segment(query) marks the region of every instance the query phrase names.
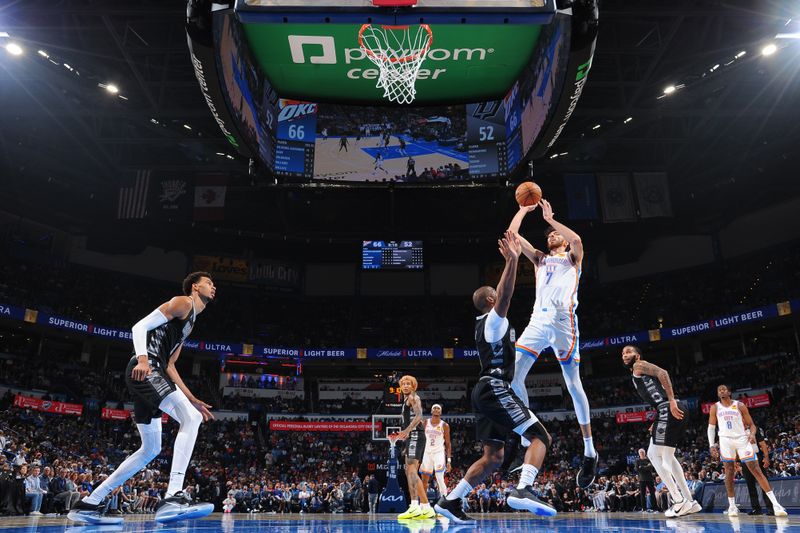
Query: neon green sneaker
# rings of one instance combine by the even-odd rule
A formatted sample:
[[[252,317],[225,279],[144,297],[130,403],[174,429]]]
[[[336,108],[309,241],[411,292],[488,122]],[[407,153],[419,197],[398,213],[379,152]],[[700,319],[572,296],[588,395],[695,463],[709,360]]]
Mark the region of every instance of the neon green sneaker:
[[[408,519],[414,519],[418,517],[422,514],[422,508],[418,505],[411,505],[405,512],[398,515],[397,517],[399,520]]]
[[[414,519],[421,520],[435,519],[436,515],[435,511],[430,505],[427,509],[423,509],[420,505],[420,514]]]

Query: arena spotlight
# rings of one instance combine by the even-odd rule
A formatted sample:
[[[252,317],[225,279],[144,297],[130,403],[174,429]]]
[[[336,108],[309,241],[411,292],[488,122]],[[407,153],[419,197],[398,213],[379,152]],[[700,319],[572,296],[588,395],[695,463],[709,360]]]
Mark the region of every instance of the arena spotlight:
[[[763,56],[770,56],[774,54],[777,50],[777,47],[775,43],[770,43],[768,44],[762,48],[761,52]]]
[[[19,56],[23,54],[23,50],[17,43],[11,42],[10,42],[5,47],[8,53],[15,56]]]
[[[633,117],[628,117],[622,122],[625,124],[627,124],[633,120]]]
[[[114,94],[118,94],[119,90],[117,86],[113,84],[108,84],[104,87],[109,93]]]
[[[47,59],[49,58],[49,56],[46,52],[42,50],[38,50],[37,54],[38,53],[41,56]]]
[[[675,92],[676,88],[674,85],[670,85],[666,87],[665,87],[663,91],[663,94],[667,95],[671,94]]]

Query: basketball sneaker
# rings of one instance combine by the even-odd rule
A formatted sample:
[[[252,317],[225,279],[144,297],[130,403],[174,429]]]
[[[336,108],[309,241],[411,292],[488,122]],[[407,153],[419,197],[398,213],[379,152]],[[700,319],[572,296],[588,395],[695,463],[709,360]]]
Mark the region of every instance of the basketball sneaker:
[[[424,520],[431,519],[436,517],[436,511],[429,505],[425,507],[420,506],[421,514],[414,518]]]
[[[784,517],[788,516],[788,514],[786,510],[783,506],[773,504],[773,508],[775,518],[776,517]]]
[[[665,517],[669,518],[673,518],[679,516],[679,513],[683,510],[690,508],[691,505],[689,501],[684,499],[678,502],[675,502],[670,508],[665,511]]]
[[[739,512],[738,507],[734,505],[731,505],[724,513],[728,516],[738,516]]]
[[[167,523],[182,520],[201,518],[212,513],[214,508],[213,504],[209,503],[193,503],[191,498],[184,491],[179,491],[173,495],[165,498],[159,502],[156,508],[155,521],[161,523]]]
[[[106,506],[102,504],[93,505],[85,502],[83,498],[71,507],[73,508],[68,513],[67,518],[72,521],[81,523],[101,525],[118,525],[123,523],[124,519],[122,516],[106,516],[105,511]]]
[[[400,520],[419,518],[422,512],[421,506],[417,504],[411,504],[407,510],[396,517]]]
[[[682,506],[680,510],[677,512],[677,516],[680,517],[699,512],[703,509],[700,503],[695,500],[688,501],[688,505]]]
[[[599,460],[599,454],[594,457],[583,456],[583,460],[582,465],[577,474],[576,479],[577,486],[583,489],[587,489],[594,481]]]
[[[475,524],[476,520],[470,517],[463,511],[461,499],[449,500],[445,497],[441,497],[434,507],[435,511],[457,524]]]
[[[537,515],[544,516],[553,516],[557,514],[556,510],[537,498],[533,492],[530,485],[519,489],[515,487],[508,496],[507,501],[510,508],[517,510],[526,510]]]

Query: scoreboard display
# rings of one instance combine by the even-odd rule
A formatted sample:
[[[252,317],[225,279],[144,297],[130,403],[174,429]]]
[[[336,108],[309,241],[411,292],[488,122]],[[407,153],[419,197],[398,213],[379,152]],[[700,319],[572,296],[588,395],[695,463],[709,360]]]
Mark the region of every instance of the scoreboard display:
[[[362,248],[362,269],[367,270],[421,270],[423,266],[423,241],[363,241]]]
[[[274,170],[277,175],[290,177],[311,178],[313,174],[316,134],[317,104],[293,100],[281,99],[279,101],[277,136],[275,147]]]
[[[466,105],[467,121],[467,142],[469,158],[469,173],[472,178],[482,178],[495,177],[505,174],[507,165],[506,158],[506,127],[503,101],[499,100]]]

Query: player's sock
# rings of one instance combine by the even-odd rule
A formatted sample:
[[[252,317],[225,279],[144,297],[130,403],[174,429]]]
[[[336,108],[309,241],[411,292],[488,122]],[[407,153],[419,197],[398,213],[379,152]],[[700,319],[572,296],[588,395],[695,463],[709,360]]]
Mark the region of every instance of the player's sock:
[[[417,499],[412,499],[410,502],[410,507],[419,506],[419,500]]]
[[[735,507],[736,505],[735,501],[735,497],[728,497],[729,505],[729,507]]]
[[[770,491],[766,493],[767,496],[774,506],[778,506],[780,505],[777,500],[775,496],[773,491]]]
[[[472,491],[473,487],[463,478],[458,484],[446,497],[447,500],[455,500],[460,499],[464,497]]]
[[[428,502],[421,504],[421,509],[424,511],[430,509],[430,503]]]
[[[593,439],[590,435],[589,437],[583,437],[584,445],[584,455],[588,457],[596,457],[597,453],[594,447],[593,443]]]
[[[446,496],[448,493],[448,489],[445,481],[444,472],[437,472],[435,475],[437,484],[439,491],[442,496]]]
[[[527,486],[532,486],[535,479],[539,471],[539,469],[534,466],[526,463],[522,465],[522,470],[519,481],[517,485],[517,489],[521,489]]]
[[[177,389],[166,397],[161,403],[159,407],[180,424],[179,430],[175,439],[169,484],[166,492],[167,498],[183,490],[185,474],[193,451],[200,425],[203,419],[202,415],[191,403],[181,390]]]
[[[147,424],[137,424],[142,442],[140,448],[126,459],[87,497],[83,501],[92,505],[98,505],[114,490],[143,468],[159,454],[161,450],[162,421],[160,417]]]

